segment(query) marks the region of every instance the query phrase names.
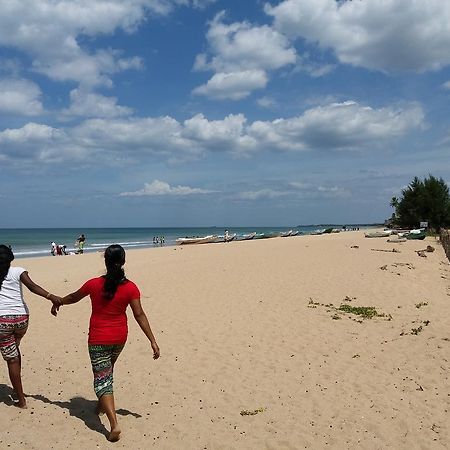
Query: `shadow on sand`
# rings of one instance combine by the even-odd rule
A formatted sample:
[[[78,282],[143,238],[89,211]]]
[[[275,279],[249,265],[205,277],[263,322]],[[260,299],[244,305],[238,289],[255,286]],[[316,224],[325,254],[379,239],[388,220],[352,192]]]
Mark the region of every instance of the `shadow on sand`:
[[[108,436],[109,432],[101,422],[99,416],[94,412],[97,404],[97,400],[89,400],[82,397],[74,397],[68,401],[53,401],[40,394],[34,395],[27,395],[27,397],[33,398],[47,404],[51,404],[67,410],[71,416],[73,416],[83,421],[88,428],[105,436]],[[120,409],[115,412],[119,415],[125,416],[130,415],[136,418],[142,417],[141,415],[124,409]]]
[[[13,389],[9,386],[4,384],[0,384],[0,403],[3,403],[9,406],[12,406],[14,402],[13,401],[14,396],[15,394]]]

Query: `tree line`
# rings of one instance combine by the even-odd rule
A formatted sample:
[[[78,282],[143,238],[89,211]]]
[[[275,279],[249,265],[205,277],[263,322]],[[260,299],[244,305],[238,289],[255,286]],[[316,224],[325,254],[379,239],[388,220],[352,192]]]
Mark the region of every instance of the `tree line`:
[[[422,180],[416,176],[406,188],[402,190],[400,198],[392,197],[390,205],[395,211],[392,218],[393,225],[401,227],[412,228],[419,227],[420,222],[428,222],[428,226],[438,232],[443,228],[450,226],[450,197],[449,188],[446,182],[442,179],[430,175]]]

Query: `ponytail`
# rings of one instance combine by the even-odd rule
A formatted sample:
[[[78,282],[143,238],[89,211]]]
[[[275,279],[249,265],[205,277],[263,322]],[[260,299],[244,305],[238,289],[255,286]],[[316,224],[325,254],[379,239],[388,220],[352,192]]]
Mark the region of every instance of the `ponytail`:
[[[115,244],[108,247],[105,251],[104,257],[105,257],[106,274],[104,276],[105,280],[103,290],[104,297],[109,300],[113,298],[119,285],[127,281],[123,267],[125,263],[125,251],[119,244]]]
[[[11,249],[5,245],[1,244],[0,247],[0,288],[9,270],[11,262],[14,260],[14,255]]]

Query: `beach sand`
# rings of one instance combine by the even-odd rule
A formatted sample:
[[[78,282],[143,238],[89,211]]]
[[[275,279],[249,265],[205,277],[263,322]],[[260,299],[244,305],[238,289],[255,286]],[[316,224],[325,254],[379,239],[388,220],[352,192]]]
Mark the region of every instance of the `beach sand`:
[[[57,319],[49,315],[50,303],[25,291],[31,315],[30,328],[22,343],[24,391],[28,394],[28,410],[19,410],[10,406],[6,364],[0,377],[0,448],[59,449],[129,448],[138,449],[441,449],[450,448],[448,419],[450,352],[450,266],[441,247],[433,238],[394,245],[383,239],[366,239],[361,231],[338,234],[127,251],[126,274],[140,286],[144,306],[161,350],[161,359],[153,361],[151,347],[133,319],[129,315],[129,340],[115,368],[115,396],[123,438],[116,445],[105,441],[106,418],[97,419],[93,411],[96,403],[86,342],[90,308],[89,299],[62,308]],[[56,294],[66,294],[79,288],[85,280],[104,273],[101,253],[19,260],[13,263],[26,268],[34,280]],[[337,310],[340,305],[375,307],[380,316],[367,319]],[[437,250],[423,258],[414,251],[433,245]],[[400,253],[373,251],[373,249],[399,249]]]

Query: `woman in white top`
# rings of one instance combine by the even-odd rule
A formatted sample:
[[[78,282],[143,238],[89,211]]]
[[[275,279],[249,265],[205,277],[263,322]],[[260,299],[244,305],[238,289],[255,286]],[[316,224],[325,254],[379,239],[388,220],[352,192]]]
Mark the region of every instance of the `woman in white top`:
[[[0,352],[4,360],[7,362],[10,380],[17,395],[17,401],[14,405],[21,408],[26,408],[26,402],[22,387],[21,376],[21,355],[19,349],[20,342],[27,330],[29,313],[28,308],[24,300],[22,290],[22,283],[33,293],[48,299],[54,303],[59,304],[60,297],[53,295],[32,281],[26,270],[20,267],[11,267],[11,262],[15,259],[12,250],[8,247],[4,245],[0,245]]]

